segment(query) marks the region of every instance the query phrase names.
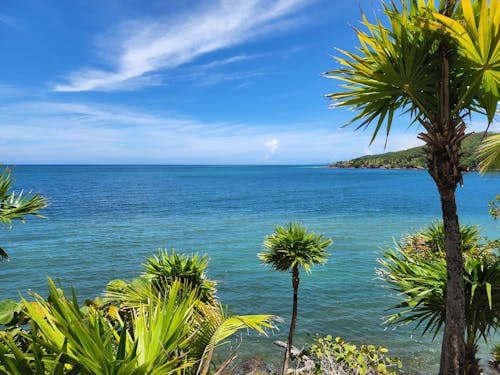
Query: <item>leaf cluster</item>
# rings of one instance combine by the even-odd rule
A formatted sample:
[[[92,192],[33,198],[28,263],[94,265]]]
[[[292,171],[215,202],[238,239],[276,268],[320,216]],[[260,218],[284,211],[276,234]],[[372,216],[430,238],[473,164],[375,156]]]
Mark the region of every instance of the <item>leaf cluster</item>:
[[[273,269],[280,271],[286,272],[296,268],[304,268],[306,272],[310,272],[311,265],[316,264],[325,264],[329,255],[326,250],[332,243],[332,239],[326,238],[321,234],[316,234],[312,231],[309,232],[306,228],[299,223],[288,223],[284,227],[277,225],[273,233],[265,238],[264,243],[265,250],[257,255],[263,263],[271,265]]]
[[[335,58],[340,68],[324,73],[328,77],[342,82],[339,91],[326,95],[334,102],[333,106],[348,107],[356,113],[349,123],[357,123],[359,129],[374,125],[372,143],[384,125],[386,137],[390,133],[394,116],[402,112],[410,112],[414,121],[419,122],[429,134],[442,131],[441,127],[451,118],[458,124],[462,123],[462,119],[472,112],[485,113],[490,124],[493,120],[499,98],[500,76],[500,6],[497,1],[479,0],[463,0],[451,3],[452,7],[446,10],[445,1],[441,0],[437,9],[434,1],[411,0],[407,1],[384,3],[385,21],[378,19],[371,23],[363,14],[362,29],[356,29],[359,45],[355,52],[341,51]],[[443,52],[449,65],[447,83],[450,89],[443,93],[441,85]]]
[[[237,316],[231,314],[218,303],[202,301],[197,287],[183,282],[180,278],[173,277],[160,293],[151,281],[141,277],[142,282],[128,283],[121,281],[114,281],[108,296],[80,305],[74,291],[69,299],[49,278],[49,297],[45,299],[38,295],[34,295],[35,301],[29,302],[23,299],[21,313],[18,305],[7,302],[0,305],[4,310],[1,316],[7,329],[0,333],[0,374],[108,374],[112,375],[169,374],[196,374],[223,373],[230,365],[235,356],[231,356],[217,365],[213,358],[215,349],[226,342],[229,337],[240,330],[249,329],[265,334],[265,330],[274,328],[272,321],[276,318],[270,315],[253,315]],[[21,321],[18,317],[20,313],[26,318]],[[201,259],[193,257],[195,263]],[[206,259],[200,263],[206,265]]]
[[[377,270],[382,279],[388,283],[388,287],[399,295],[403,299],[389,309],[397,311],[386,318],[385,324],[401,324],[416,323],[416,328],[421,327],[423,333],[432,332],[435,337],[440,331],[446,319],[446,290],[447,276],[444,248],[444,229],[442,223],[434,223],[419,233],[409,236],[392,248],[386,249],[379,260],[381,267]],[[464,282],[466,298],[465,314],[466,318],[467,344],[475,348],[479,339],[487,340],[490,334],[498,329],[500,314],[500,260],[497,254],[498,248],[498,241],[482,241],[479,230],[475,226],[468,227],[461,227],[462,239],[461,245],[464,255]]]
[[[303,354],[314,359],[316,374],[331,374],[335,373],[363,375],[370,375],[374,374],[381,375],[395,375],[398,369],[402,367],[401,363],[398,359],[386,356],[388,349],[380,346],[370,345],[362,345],[358,348],[356,345],[345,342],[343,338],[338,337],[334,339],[331,335],[324,337],[317,337],[312,344],[303,351]]]
[[[14,220],[18,220],[23,223],[28,215],[44,218],[44,216],[39,212],[48,205],[47,199],[41,196],[37,193],[33,193],[29,192],[25,194],[23,191],[16,193],[13,189],[14,180],[13,180],[10,169],[6,167],[0,173],[0,223],[10,228]],[[8,259],[7,253],[0,247],[0,259]]]

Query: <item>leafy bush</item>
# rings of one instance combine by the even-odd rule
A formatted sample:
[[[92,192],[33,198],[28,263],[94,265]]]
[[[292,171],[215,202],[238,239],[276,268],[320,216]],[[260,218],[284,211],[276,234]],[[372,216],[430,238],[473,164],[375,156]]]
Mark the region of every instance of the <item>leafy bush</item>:
[[[444,249],[443,223],[434,223],[426,229],[408,237],[391,248],[385,250],[379,262],[382,266],[378,271],[380,276],[388,283],[388,287],[402,297],[402,301],[391,307],[395,312],[386,318],[385,324],[401,324],[416,323],[416,328],[421,326],[424,334],[431,331],[435,338],[446,321],[446,296],[447,276]],[[464,280],[466,303],[465,309],[466,325],[466,364],[472,373],[479,373],[478,361],[475,356],[479,339],[487,340],[490,334],[499,328],[500,316],[500,259],[496,253],[499,241],[482,241],[479,230],[473,226],[465,226],[461,228],[462,240],[461,244],[464,254]]]
[[[159,286],[142,277],[129,284],[121,281],[110,283],[114,298],[96,299],[80,306],[74,291],[69,299],[49,278],[49,297],[45,299],[38,295],[33,295],[35,302],[22,301],[20,311],[19,304],[9,301],[0,304],[0,316],[8,329],[0,332],[0,374],[31,375],[99,374],[106,375],[147,375],[190,374],[205,375],[214,369],[224,371],[235,358],[232,354],[220,364],[213,360],[214,351],[219,346],[226,343],[228,338],[239,330],[251,329],[265,334],[264,329],[274,328],[271,315],[255,315],[233,316],[216,303],[206,303],[201,300],[198,287],[183,281],[179,278],[161,279],[169,285]]]
[[[380,346],[368,345],[362,345],[358,348],[356,345],[345,342],[342,338],[338,337],[334,339],[330,334],[324,338],[320,337],[315,339],[314,343],[308,348],[303,351],[303,354],[313,359],[314,363],[314,373],[318,375],[334,374],[339,375],[343,374],[348,375],[373,375],[377,374],[382,375],[392,375],[397,373],[397,369],[401,368],[401,363],[398,359],[386,356],[388,349]]]

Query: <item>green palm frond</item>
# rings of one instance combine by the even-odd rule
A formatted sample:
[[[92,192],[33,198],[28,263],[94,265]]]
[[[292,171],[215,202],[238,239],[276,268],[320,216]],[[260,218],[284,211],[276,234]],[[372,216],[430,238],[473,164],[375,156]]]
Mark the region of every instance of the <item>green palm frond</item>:
[[[355,53],[340,51],[344,57],[335,57],[341,68],[324,73],[327,77],[340,80],[343,91],[326,95],[334,102],[333,106],[346,106],[358,113],[348,124],[360,121],[359,128],[375,123],[372,143],[385,122],[387,136],[390,131],[394,115],[403,110],[409,110],[415,113],[417,117],[430,117],[437,109],[436,93],[438,89],[440,71],[436,52],[437,46],[435,38],[430,37],[431,30],[415,27],[411,20],[417,16],[428,17],[429,12],[421,8],[408,8],[405,4],[400,12],[393,3],[393,7],[385,6],[385,12],[388,17],[391,28],[386,27],[382,21],[378,20],[371,24],[364,15],[362,24],[367,31],[356,30],[360,45]]]
[[[80,308],[74,294],[70,301],[55,286],[49,278],[50,295],[47,301],[37,295],[34,303],[24,301],[25,308],[32,322],[33,341],[43,347],[44,352],[63,356],[66,365],[76,369],[80,368],[83,374],[123,375],[158,374],[174,374],[194,364],[185,360],[185,354],[192,333],[191,318],[197,301],[195,291],[188,295],[181,291],[180,283],[174,281],[167,296],[132,311],[133,317],[130,328],[122,321],[117,327],[107,320],[102,312],[90,306],[84,310]]]
[[[447,33],[456,43],[459,62],[456,66],[455,74],[461,81],[462,92],[458,102],[461,106],[470,107],[474,101],[480,103],[479,107],[485,110],[489,122],[491,123],[497,109],[497,105],[500,95],[500,5],[498,1],[479,0],[474,2],[470,0],[461,0],[462,19],[447,17],[437,12],[432,12],[439,26],[444,26]]]
[[[133,279],[130,283],[120,280],[114,280],[109,283],[108,284],[104,293],[104,301],[107,303],[116,304],[125,309],[135,309],[141,306],[146,305],[150,302],[155,302],[159,298],[161,298],[162,294],[156,292],[153,288],[150,282],[141,277]]]
[[[269,315],[232,315],[220,305],[205,305],[198,316],[199,324],[191,342],[191,348],[189,356],[199,363],[196,374],[200,374],[204,375],[208,373],[209,367],[212,361],[214,350],[218,347],[227,343],[227,339],[238,331],[246,329],[254,330],[262,334],[266,335],[266,329],[276,329],[272,322],[278,320],[277,316]]]
[[[194,365],[195,363],[186,361],[183,354],[189,350],[192,329],[191,322],[197,301],[196,290],[186,295],[183,291],[180,281],[174,281],[166,298],[158,301],[160,303],[150,303],[136,310],[132,326],[137,355],[136,359],[139,366],[144,366],[149,374],[166,374],[173,373]]]
[[[48,205],[47,199],[41,196],[37,193],[34,194],[30,192],[26,194],[22,191],[18,193],[13,191],[13,179],[9,168],[4,168],[0,173],[0,224],[11,226],[13,220],[18,220],[24,223],[26,216],[30,215],[42,218],[45,217],[39,212]],[[9,259],[8,255],[4,249],[0,248],[0,260]]]
[[[25,195],[23,191],[16,193],[12,191],[13,180],[9,168],[4,168],[0,175],[0,222],[9,225],[16,219],[24,222],[26,216],[31,215],[43,218],[44,216],[39,213],[39,211],[47,206],[47,202],[46,198],[42,197],[38,194],[27,193]]]
[[[266,264],[270,264],[274,269],[285,272],[290,270],[295,267],[302,267],[309,273],[312,264],[322,264],[326,262],[329,255],[325,249],[333,243],[331,239],[324,239],[323,235],[316,235],[313,231],[309,232],[300,223],[289,223],[284,227],[280,226],[276,226],[274,233],[264,239],[264,244],[265,250],[257,256]]]
[[[480,160],[480,170],[482,174],[489,171],[500,171],[500,134],[496,134],[490,136],[486,138],[480,146],[478,152],[478,157]]]
[[[325,73],[326,77],[340,81],[339,91],[326,95],[333,102],[332,106],[348,107],[356,113],[348,124],[357,123],[359,128],[374,125],[372,143],[384,125],[386,137],[390,132],[394,116],[403,112],[411,112],[414,121],[418,121],[428,133],[433,131],[432,124],[443,115],[440,110],[441,98],[440,88],[441,74],[441,59],[439,47],[442,40],[448,40],[450,47],[447,51],[450,62],[449,76],[450,98],[448,115],[458,119],[473,111],[485,113],[491,124],[500,98],[500,7],[497,1],[480,0],[476,1],[464,0],[460,2],[461,7],[453,8],[449,17],[442,14],[445,2],[440,1],[439,10],[434,5],[434,1],[415,0],[401,1],[399,5],[395,2],[383,3],[386,21],[377,20],[370,22],[363,14],[362,29],[356,29],[359,45],[355,52],[338,50],[340,55],[334,57],[340,67]]]
[[[215,302],[216,296],[216,282],[207,278],[205,271],[209,260],[207,256],[201,256],[197,254],[190,255],[180,254],[173,250],[169,253],[167,250],[159,249],[157,256],[148,257],[143,265],[145,269],[142,277],[151,282],[153,287],[160,293],[164,293],[166,288],[175,280],[178,280],[185,285],[190,285],[199,291],[199,298],[202,302],[207,303]]]

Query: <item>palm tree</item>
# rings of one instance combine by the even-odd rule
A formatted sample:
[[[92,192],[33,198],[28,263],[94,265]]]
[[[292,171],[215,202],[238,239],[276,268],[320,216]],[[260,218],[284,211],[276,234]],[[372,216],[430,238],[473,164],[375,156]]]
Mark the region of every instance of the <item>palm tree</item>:
[[[311,264],[322,264],[326,262],[328,257],[328,253],[325,249],[332,244],[332,239],[323,239],[323,235],[317,235],[313,232],[308,232],[307,229],[298,223],[289,223],[284,227],[276,226],[274,233],[264,239],[264,244],[265,250],[257,256],[266,264],[270,264],[275,270],[285,272],[291,271],[292,275],[293,297],[293,304],[292,315],[289,332],[287,349],[285,355],[282,374],[286,375],[288,371],[288,363],[291,355],[291,351],[297,316],[298,290],[300,278],[299,277],[299,269],[303,267],[306,272],[310,272]]]
[[[336,58],[341,68],[326,73],[327,77],[343,81],[342,91],[327,95],[336,105],[349,107],[357,113],[350,123],[357,122],[359,128],[365,128],[374,123],[373,141],[385,123],[385,135],[389,135],[395,113],[409,112],[414,121],[424,129],[418,137],[425,142],[428,162],[428,170],[436,185],[440,196],[445,230],[445,238],[447,277],[446,321],[441,355],[440,374],[460,374],[463,370],[464,337],[465,331],[465,300],[462,253],[460,246],[460,234],[455,195],[457,183],[462,184],[462,169],[459,162],[461,144],[465,136],[466,125],[464,119],[472,112],[485,113],[490,124],[493,120],[499,98],[500,72],[500,5],[499,1],[477,0],[440,0],[438,9],[433,1],[417,0],[401,0],[400,7],[393,1],[390,5],[383,3],[388,22],[377,21],[371,24],[363,14],[363,21],[366,31],[356,30],[360,44],[355,53],[340,51],[344,56]]]
[[[22,191],[17,194],[12,190],[13,181],[10,170],[9,168],[4,168],[0,173],[0,224],[4,224],[10,227],[13,220],[18,220],[24,223],[26,216],[31,215],[43,218],[39,211],[47,206],[47,202],[46,198],[42,197],[38,194],[33,194],[29,193],[24,195]],[[0,247],[0,260],[8,259],[9,258],[5,250]]]

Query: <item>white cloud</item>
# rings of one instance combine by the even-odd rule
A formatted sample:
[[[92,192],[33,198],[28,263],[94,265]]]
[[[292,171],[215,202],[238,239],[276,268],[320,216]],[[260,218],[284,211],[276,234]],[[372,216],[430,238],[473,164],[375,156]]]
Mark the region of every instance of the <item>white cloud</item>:
[[[265,145],[267,149],[267,157],[269,157],[274,154],[279,150],[279,143],[277,139],[275,138],[273,138],[273,139],[265,143]]]
[[[68,83],[55,85],[54,90],[70,92],[95,90],[104,91],[131,89],[161,83],[160,77],[152,74],[161,70],[173,69],[194,60],[202,55],[239,44],[284,28],[284,25],[290,27],[293,20],[288,19],[309,0],[221,0],[215,5],[211,2],[211,7],[195,10],[191,14],[179,19],[164,19],[155,22],[151,20],[137,20],[122,25],[105,38],[106,42],[101,42],[101,46],[117,46],[115,53],[118,57],[110,62],[114,65],[108,70],[103,70],[85,67],[70,73],[67,77]]]

